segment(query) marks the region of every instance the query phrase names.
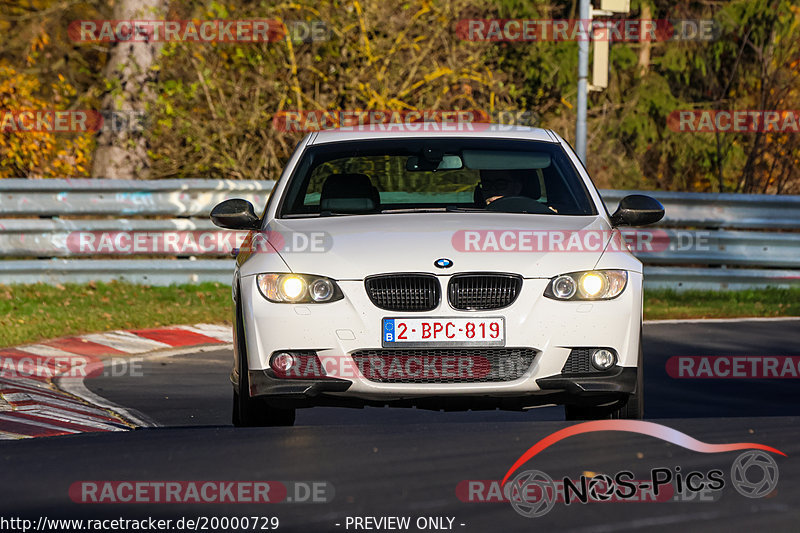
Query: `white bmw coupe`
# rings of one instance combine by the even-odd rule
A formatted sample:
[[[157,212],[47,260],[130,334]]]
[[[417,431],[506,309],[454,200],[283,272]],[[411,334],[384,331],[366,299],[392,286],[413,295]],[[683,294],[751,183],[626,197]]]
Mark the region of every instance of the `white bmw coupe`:
[[[414,406],[433,409],[523,409],[545,405],[564,405],[567,419],[642,418],[643,410],[641,330],[643,266],[630,252],[618,228],[655,223],[665,215],[660,202],[641,194],[624,197],[615,213],[610,215],[588,174],[568,143],[552,131],[525,127],[393,128],[383,125],[310,133],[299,143],[259,217],[249,202],[233,198],[216,206],[210,216],[219,227],[249,231],[237,256],[233,285],[234,316],[233,423],[240,426],[293,425],[297,408],[316,406]]]

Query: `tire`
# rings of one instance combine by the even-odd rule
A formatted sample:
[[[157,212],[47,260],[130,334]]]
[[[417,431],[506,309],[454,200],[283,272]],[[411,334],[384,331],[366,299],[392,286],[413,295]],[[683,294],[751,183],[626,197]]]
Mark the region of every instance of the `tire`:
[[[237,427],[261,427],[294,426],[296,412],[295,409],[278,409],[268,404],[264,399],[249,397],[249,378],[244,328],[239,305],[237,301],[235,322],[235,340],[237,353],[239,381],[239,393],[234,388],[232,407],[232,424]]]
[[[638,366],[636,386],[633,393],[629,394],[622,404],[618,403],[610,406],[565,405],[565,411],[566,420],[589,420],[612,419],[642,419],[644,415],[643,366],[643,354],[640,336],[638,361],[637,368]]]

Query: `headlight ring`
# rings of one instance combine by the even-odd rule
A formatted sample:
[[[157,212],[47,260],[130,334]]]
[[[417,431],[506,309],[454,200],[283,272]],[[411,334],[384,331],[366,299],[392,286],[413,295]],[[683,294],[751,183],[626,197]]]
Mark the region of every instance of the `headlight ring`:
[[[321,276],[305,274],[283,273],[263,273],[256,276],[257,285],[260,293],[269,301],[275,303],[327,303],[343,299],[343,293],[334,280]]]
[[[544,296],[556,300],[566,301],[577,300],[585,301],[600,300],[607,300],[615,298],[621,294],[627,285],[627,271],[621,270],[594,270],[575,272],[561,275],[552,279],[545,290]]]

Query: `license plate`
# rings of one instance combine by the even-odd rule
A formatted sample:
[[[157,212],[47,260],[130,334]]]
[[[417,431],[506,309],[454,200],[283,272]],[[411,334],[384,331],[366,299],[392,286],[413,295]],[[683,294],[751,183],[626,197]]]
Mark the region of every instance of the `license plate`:
[[[505,335],[504,318],[500,317],[492,318],[459,318],[383,318],[382,323],[382,343],[383,347],[392,346],[463,346],[475,345],[490,346],[505,346]]]

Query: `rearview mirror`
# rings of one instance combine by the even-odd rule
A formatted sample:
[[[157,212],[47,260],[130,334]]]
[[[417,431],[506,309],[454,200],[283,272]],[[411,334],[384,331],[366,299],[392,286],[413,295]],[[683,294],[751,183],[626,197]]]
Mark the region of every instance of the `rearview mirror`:
[[[443,155],[441,159],[431,161],[424,158],[420,158],[416,156],[409,156],[406,162],[406,170],[411,172],[416,171],[447,170],[457,170],[463,168],[463,164],[461,158],[457,155]]]
[[[621,200],[616,211],[611,217],[611,221],[614,226],[641,226],[651,224],[657,222],[662,219],[665,213],[664,208],[660,202],[650,196],[642,195],[628,195]]]
[[[260,220],[254,211],[253,205],[248,201],[241,199],[230,199],[222,202],[214,207],[211,212],[210,217],[212,221],[216,226],[227,229],[244,230],[255,230],[260,228]]]

